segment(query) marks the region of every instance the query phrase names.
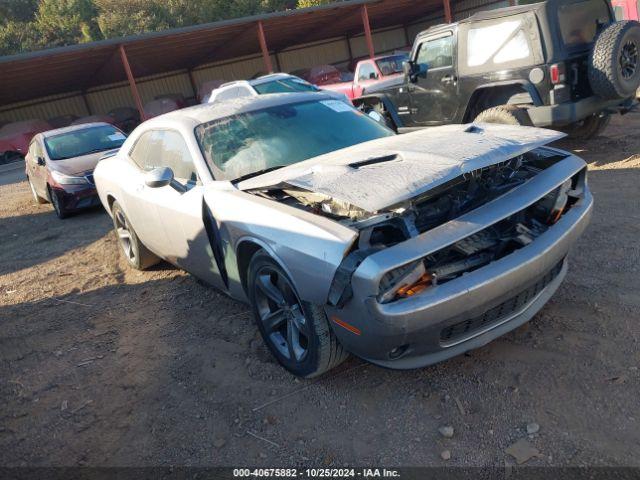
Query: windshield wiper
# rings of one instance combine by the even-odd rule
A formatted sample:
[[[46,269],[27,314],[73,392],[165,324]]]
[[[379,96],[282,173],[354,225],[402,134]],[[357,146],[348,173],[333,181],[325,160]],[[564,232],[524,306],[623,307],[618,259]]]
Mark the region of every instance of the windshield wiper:
[[[254,177],[285,167],[287,165],[278,165],[280,166],[275,166],[260,170],[244,175],[233,180],[233,183],[237,184],[238,183],[242,181],[247,180]]]
[[[106,151],[118,149],[121,147],[112,147],[110,148],[102,148],[96,149],[81,153],[68,156],[59,157],[55,158],[51,158],[51,160],[64,160],[78,157],[88,155],[94,153],[104,152]]]

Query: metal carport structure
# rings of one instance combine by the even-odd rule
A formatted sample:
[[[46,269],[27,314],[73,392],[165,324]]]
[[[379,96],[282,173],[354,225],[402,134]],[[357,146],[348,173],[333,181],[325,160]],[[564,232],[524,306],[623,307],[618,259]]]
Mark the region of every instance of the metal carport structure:
[[[275,56],[275,69],[281,70],[277,54],[289,46],[309,43],[335,37],[348,37],[364,33],[369,56],[375,55],[371,30],[399,25],[403,26],[407,44],[411,43],[406,26],[416,20],[438,11],[443,12],[445,21],[452,21],[450,0],[348,0],[328,5],[222,21],[181,28],[40,51],[0,58],[0,106],[74,91],[82,94],[92,88],[127,81],[137,107],[144,118],[143,104],[135,79],[178,70],[187,71],[193,91],[197,90],[193,75],[194,69],[211,62],[229,60],[253,54],[261,54],[265,73],[275,70],[271,56]],[[85,97],[86,109],[91,113]]]

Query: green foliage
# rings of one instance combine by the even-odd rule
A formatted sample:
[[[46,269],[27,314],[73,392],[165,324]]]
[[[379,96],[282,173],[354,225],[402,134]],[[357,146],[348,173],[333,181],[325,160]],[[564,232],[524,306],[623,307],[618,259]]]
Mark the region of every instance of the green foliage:
[[[38,44],[32,30],[27,23],[10,20],[0,26],[0,56],[30,51],[38,48]]]
[[[37,32],[39,39],[38,43],[43,47],[59,46],[85,42],[100,38],[98,34],[97,26],[95,22],[96,10],[92,0],[40,0],[33,27]]]
[[[4,26],[10,23],[21,22],[27,22],[33,20],[36,11],[38,6],[38,0],[0,0],[0,25]],[[0,30],[0,35],[3,33]]]
[[[149,32],[292,8],[296,8],[296,0],[0,0],[0,54],[5,55],[40,49]]]
[[[325,5],[333,2],[335,0],[298,0],[297,3],[297,8],[304,8],[316,6]]]

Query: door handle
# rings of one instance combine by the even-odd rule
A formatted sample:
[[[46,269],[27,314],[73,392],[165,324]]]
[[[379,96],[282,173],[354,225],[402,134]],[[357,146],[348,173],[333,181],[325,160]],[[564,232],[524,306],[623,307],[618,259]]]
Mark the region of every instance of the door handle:
[[[453,75],[446,75],[442,77],[441,82],[441,83],[446,84],[455,84],[457,81],[457,77]]]

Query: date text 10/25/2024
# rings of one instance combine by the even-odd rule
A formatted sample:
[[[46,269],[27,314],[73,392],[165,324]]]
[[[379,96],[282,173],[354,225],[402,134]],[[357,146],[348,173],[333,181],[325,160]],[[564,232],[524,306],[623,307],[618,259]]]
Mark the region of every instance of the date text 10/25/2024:
[[[361,478],[365,479],[372,478],[400,478],[400,474],[397,470],[380,468],[306,468],[302,469],[294,468],[240,468],[232,470],[234,478],[252,477],[257,478],[280,478],[284,479],[295,478],[305,479],[306,478]]]

